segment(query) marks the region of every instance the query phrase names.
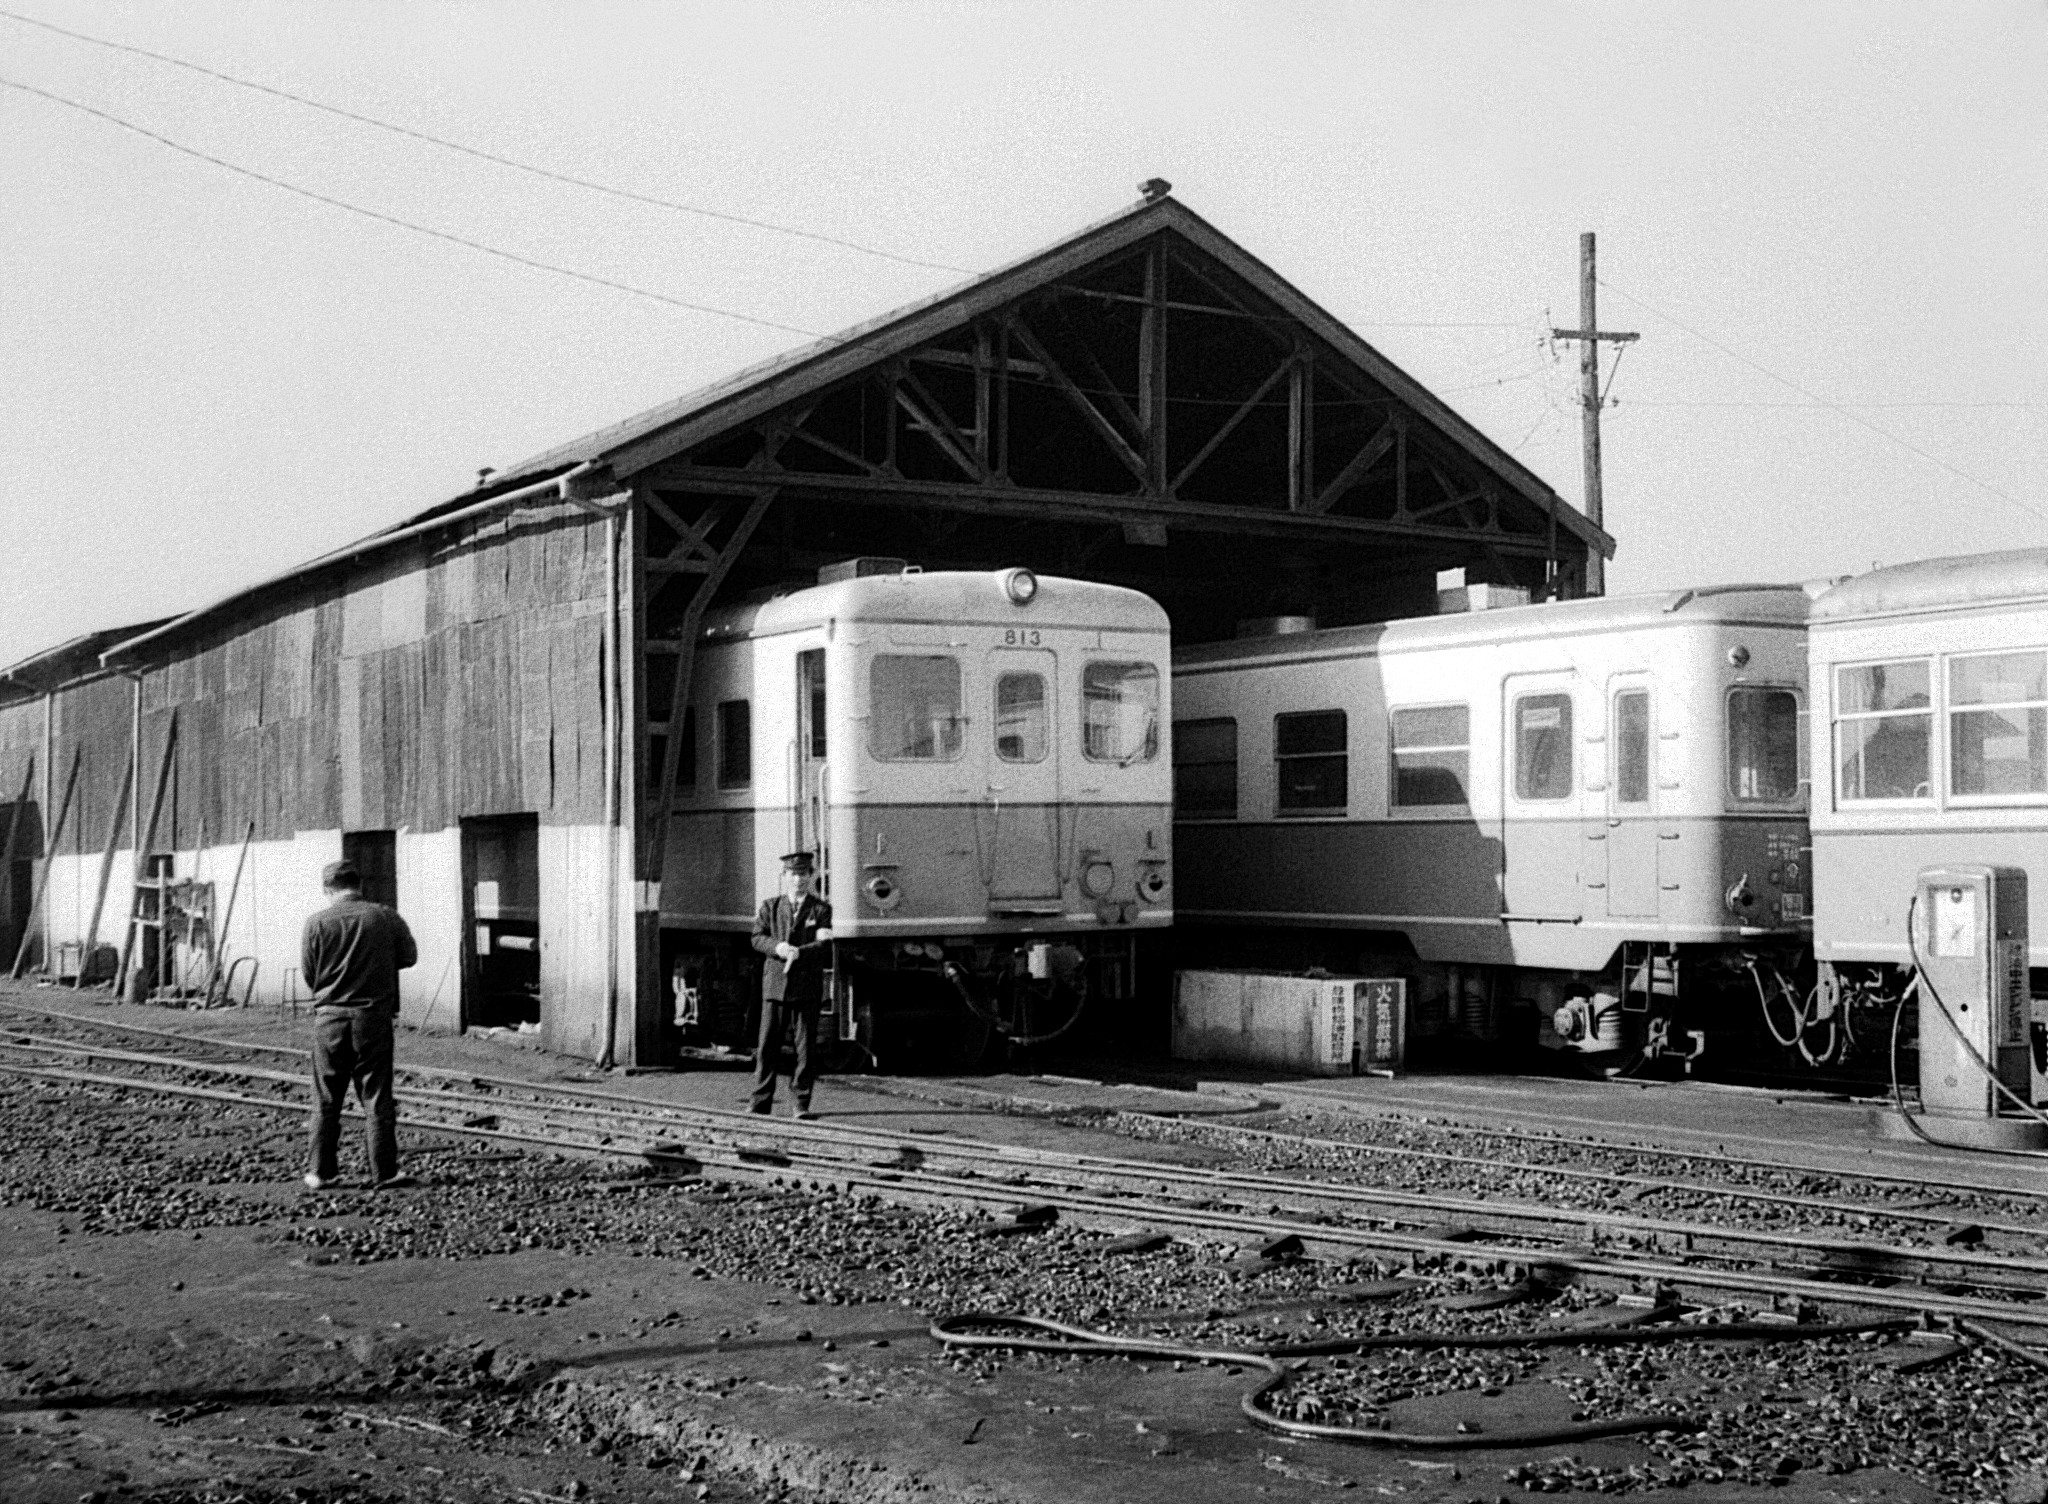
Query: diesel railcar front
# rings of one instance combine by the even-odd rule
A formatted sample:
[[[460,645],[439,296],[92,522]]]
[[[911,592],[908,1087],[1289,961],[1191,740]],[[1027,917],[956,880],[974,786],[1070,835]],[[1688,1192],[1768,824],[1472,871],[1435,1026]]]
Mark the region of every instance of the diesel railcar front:
[[[1172,924],[1169,632],[1164,610],[1136,591],[1022,570],[929,573],[870,564],[825,571],[847,576],[712,615],[704,628],[690,704],[683,718],[682,789],[662,885],[664,952],[685,1044],[746,1042],[757,974],[748,939],[757,902],[775,891],[780,853],[816,850],[820,889],[833,908],[832,1008],[822,1035],[874,1058],[919,1052],[972,1058],[992,1032],[1024,1041],[1063,1031],[1084,1011],[1133,999],[1143,935]]]
[[[1531,606],[1255,638],[1183,649],[1175,658],[1179,950],[1192,960],[1294,969],[1307,965],[1410,977],[1415,1036],[1464,1036],[1692,1058],[1710,1041],[1750,1049],[1760,1001],[1802,995],[1810,919],[1802,724],[1808,595],[1799,587],[1748,586]]]

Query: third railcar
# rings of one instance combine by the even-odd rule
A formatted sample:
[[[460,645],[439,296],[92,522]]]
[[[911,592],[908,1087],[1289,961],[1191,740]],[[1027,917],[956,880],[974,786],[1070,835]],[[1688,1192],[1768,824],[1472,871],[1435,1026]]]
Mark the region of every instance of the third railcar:
[[[1414,1031],[1693,1057],[1713,1035],[1754,1031],[1759,999],[1803,997],[1810,921],[1803,716],[1807,595],[1802,587],[1746,586],[1534,606],[1243,639],[1175,653],[1177,907],[1182,955],[1215,963],[1408,972],[1414,987]]]
[[[1811,1010],[1818,1025],[1882,1038],[1913,974],[1906,914],[1921,869],[1960,863],[2018,867],[2028,872],[2031,992],[2048,995],[2048,550],[2034,549],[1923,561],[1874,571],[1840,584],[1815,602],[1810,635],[1812,705],[1825,750],[1815,761],[1813,828],[1817,908],[1815,941],[1820,987]],[[2040,1067],[2048,1070],[2048,1037],[2032,1040]]]

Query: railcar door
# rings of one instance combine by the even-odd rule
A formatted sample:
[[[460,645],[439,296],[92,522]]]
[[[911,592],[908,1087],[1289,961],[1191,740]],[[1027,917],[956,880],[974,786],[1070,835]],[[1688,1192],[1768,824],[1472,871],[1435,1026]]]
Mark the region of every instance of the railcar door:
[[[794,797],[797,811],[794,849],[817,852],[820,889],[829,900],[830,865],[824,848],[827,837],[825,774],[828,753],[825,654],[824,649],[808,649],[797,654],[797,724]]]
[[[997,647],[990,650],[986,680],[992,743],[982,751],[987,771],[985,800],[975,814],[983,872],[991,902],[1041,906],[1056,913],[1062,894],[1059,854],[1062,825],[1060,761],[1079,750],[1064,747],[1057,656],[1044,648]]]
[[[1503,918],[1571,924],[1582,917],[1580,871],[1582,838],[1577,770],[1578,702],[1575,677],[1571,672],[1513,675],[1504,682],[1501,846]]]
[[[1654,918],[1658,911],[1658,829],[1656,821],[1656,791],[1654,703],[1647,674],[1632,674],[1611,680],[1608,706],[1611,761],[1605,827],[1607,913],[1612,918]]]

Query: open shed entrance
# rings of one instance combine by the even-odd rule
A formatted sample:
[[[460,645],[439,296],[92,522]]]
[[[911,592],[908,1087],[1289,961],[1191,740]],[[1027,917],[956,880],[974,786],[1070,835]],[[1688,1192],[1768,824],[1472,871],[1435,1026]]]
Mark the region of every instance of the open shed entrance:
[[[464,820],[461,829],[466,931],[463,1006],[463,1027],[509,1027],[540,1022],[540,945],[537,816],[528,814]]]

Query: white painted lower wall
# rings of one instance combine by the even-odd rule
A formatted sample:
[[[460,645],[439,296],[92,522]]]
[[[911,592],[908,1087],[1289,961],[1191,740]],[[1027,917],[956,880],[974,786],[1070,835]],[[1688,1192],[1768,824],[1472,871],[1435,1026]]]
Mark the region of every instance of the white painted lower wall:
[[[621,834],[609,842],[605,825],[542,826],[538,837],[543,1045],[554,1051],[597,1060],[606,1048],[608,1004],[620,997],[612,1040],[619,1059],[631,1050],[634,931],[630,842]],[[216,919],[223,922],[223,967],[242,956],[255,960],[252,1004],[273,1007],[308,995],[300,969],[300,943],[305,919],[323,905],[321,870],[341,855],[340,830],[301,832],[289,840],[250,843],[236,888],[237,844],[175,854],[175,875],[213,882]],[[420,960],[400,976],[400,1017],[417,1028],[450,1033],[460,1028],[465,932],[460,830],[451,828],[423,835],[401,829],[396,838],[397,907],[415,936]],[[85,939],[102,860],[96,853],[55,858],[45,901],[52,945]],[[116,852],[98,933],[99,941],[120,949],[131,909],[133,852]],[[249,977],[246,963],[237,975],[234,995],[239,1001]],[[206,978],[196,965],[183,980],[196,989]],[[607,944],[607,869],[614,902]]]

